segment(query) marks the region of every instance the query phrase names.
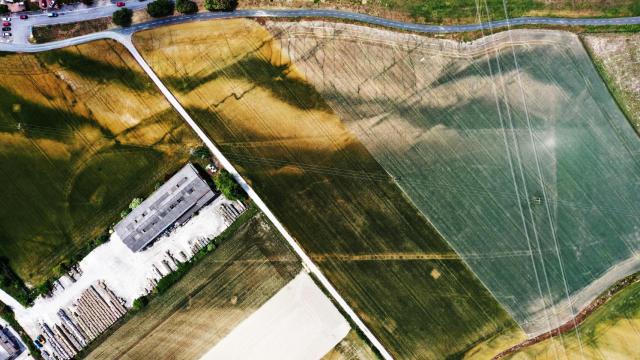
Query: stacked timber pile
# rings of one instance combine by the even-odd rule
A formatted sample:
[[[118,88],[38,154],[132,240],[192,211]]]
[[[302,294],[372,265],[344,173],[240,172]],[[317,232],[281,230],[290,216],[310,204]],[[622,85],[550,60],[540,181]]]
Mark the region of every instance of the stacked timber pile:
[[[59,309],[57,314],[61,323],[56,323],[51,326],[43,321],[40,326],[44,337],[52,353],[47,355],[53,359],[72,359],[87,345],[127,312],[124,301],[120,298],[102,281],[98,281],[97,284],[92,285],[82,293],[80,297],[68,309]]]

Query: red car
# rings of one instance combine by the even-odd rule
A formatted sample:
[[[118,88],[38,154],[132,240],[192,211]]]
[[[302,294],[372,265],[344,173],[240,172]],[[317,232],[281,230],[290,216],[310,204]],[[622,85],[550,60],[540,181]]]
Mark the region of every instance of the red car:
[[[125,2],[119,1],[121,2],[118,2],[116,3],[117,7],[123,7],[125,6]]]
[[[20,15],[20,19],[23,20],[28,19],[28,15]]]
[[[11,22],[5,21],[2,23],[2,26],[11,26]]]

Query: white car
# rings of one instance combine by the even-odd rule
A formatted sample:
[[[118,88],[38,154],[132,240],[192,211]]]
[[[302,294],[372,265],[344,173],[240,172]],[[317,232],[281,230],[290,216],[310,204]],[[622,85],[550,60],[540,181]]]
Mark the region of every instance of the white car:
[[[11,17],[3,17],[2,20],[5,21],[11,21]]]
[[[9,37],[13,35],[9,32],[4,32],[3,35],[3,37]]]

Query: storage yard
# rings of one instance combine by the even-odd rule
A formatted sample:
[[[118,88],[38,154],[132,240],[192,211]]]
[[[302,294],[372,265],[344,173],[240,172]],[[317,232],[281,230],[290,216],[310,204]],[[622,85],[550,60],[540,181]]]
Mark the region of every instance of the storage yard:
[[[318,264],[340,293],[392,354],[400,358],[442,358],[463,351],[477,341],[512,325],[512,321],[491,295],[459,259],[434,257],[430,255],[451,254],[452,250],[405,197],[385,171],[330,110],[321,97],[288,62],[287,57],[271,39],[271,35],[255,22],[248,20],[221,20],[164,27],[135,34],[134,42],[154,70],[192,116],[247,179],[291,234],[312,258],[319,256],[328,259]],[[427,260],[348,261],[343,255],[382,255],[404,253],[427,254]]]
[[[0,54],[0,185],[3,190],[0,195],[0,238],[0,256],[8,258],[11,266],[23,280],[34,286],[55,275],[57,266],[66,261],[109,228],[132,198],[152,192],[155,184],[163,181],[165,176],[174,173],[189,157],[189,149],[200,143],[189,127],[181,120],[124,48],[115,42],[105,40],[63,49],[35,54]]]
[[[35,339],[42,333],[52,348],[46,349],[63,359],[71,358],[121,317],[132,304],[134,299],[152,292],[159,280],[177,269],[180,263],[187,261],[202,248],[208,245],[209,241],[222,232],[247,208],[239,202],[231,202],[219,196],[209,205],[203,208],[186,223],[172,229],[144,251],[133,252],[114,234],[109,242],[94,250],[66,275],[57,281],[51,297],[39,297],[32,307],[14,309],[16,317],[26,331]],[[228,213],[230,208],[234,209],[233,217],[229,217]]]
[[[565,323],[616,280],[640,269],[638,226],[640,165],[637,160],[640,142],[606,89],[577,36],[562,32],[533,30],[505,32],[465,44],[349,25],[312,22],[272,23],[268,27],[282,39],[280,45],[293,60],[303,77],[311,82],[419,208],[530,335],[538,334]],[[354,62],[332,61],[336,59],[354,58]]]
[[[298,259],[279,235],[271,226],[263,215],[259,214],[250,219],[227,237],[216,250],[202,258],[183,278],[160,296],[155,297],[144,309],[134,314],[88,355],[87,359],[111,359],[168,358],[178,360],[198,359],[257,310],[300,273],[302,267]]]

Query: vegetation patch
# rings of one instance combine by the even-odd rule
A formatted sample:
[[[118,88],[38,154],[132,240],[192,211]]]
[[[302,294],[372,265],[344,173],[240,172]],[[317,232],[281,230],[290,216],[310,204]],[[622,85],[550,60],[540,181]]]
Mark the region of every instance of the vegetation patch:
[[[34,26],[32,29],[33,41],[36,43],[44,43],[71,38],[97,32],[104,31],[110,28],[110,24],[111,22],[109,18],[98,18],[96,19],[71,23],[57,24]]]

